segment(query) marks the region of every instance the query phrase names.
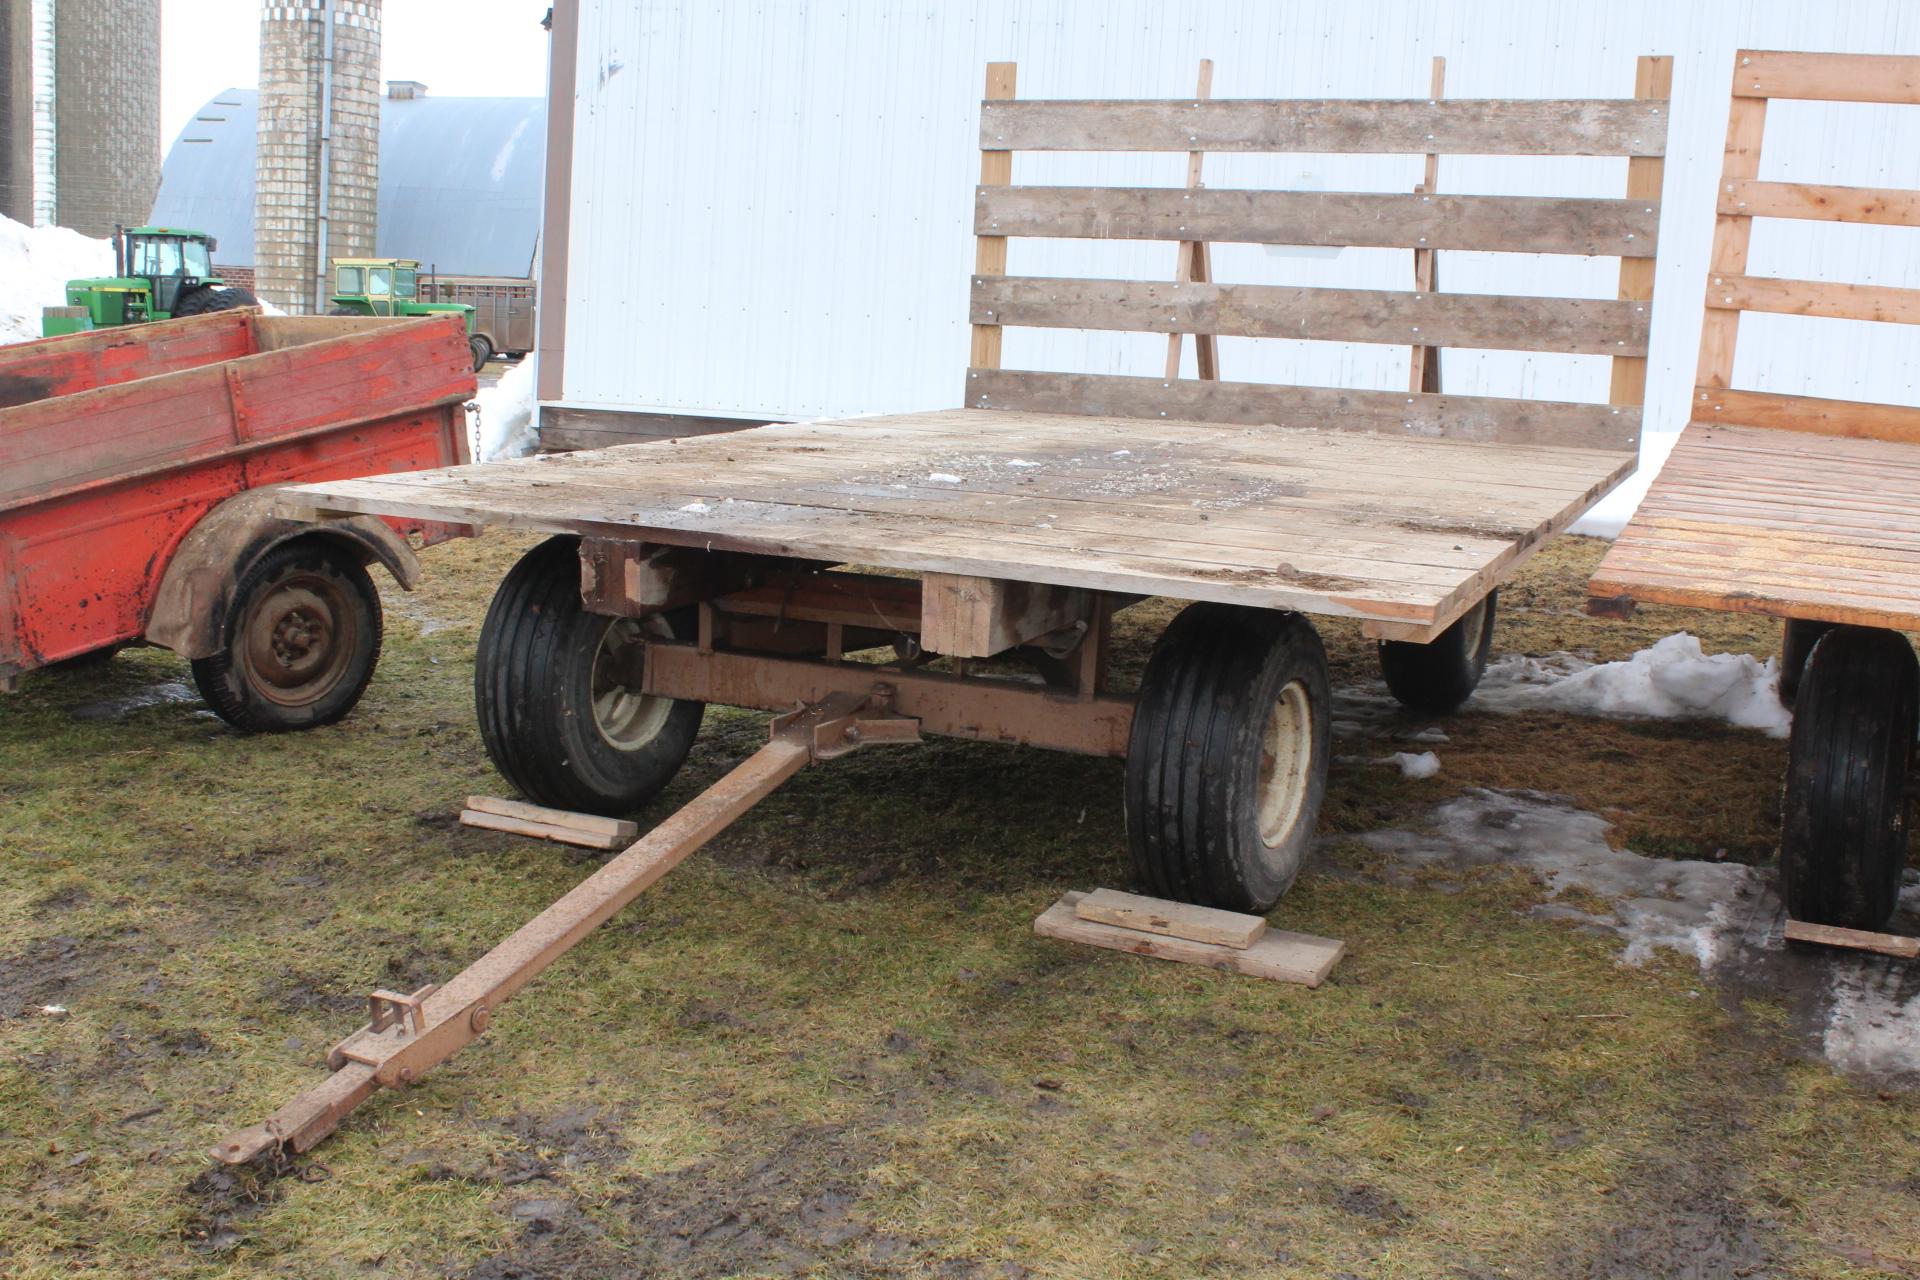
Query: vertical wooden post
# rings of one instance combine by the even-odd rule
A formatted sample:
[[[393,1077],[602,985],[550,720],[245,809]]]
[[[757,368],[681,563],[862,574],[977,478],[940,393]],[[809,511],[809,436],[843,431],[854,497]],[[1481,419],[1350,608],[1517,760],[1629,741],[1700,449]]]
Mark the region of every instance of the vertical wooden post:
[[[1438,392],[1440,388],[1439,348],[1414,346],[1411,351],[1410,390],[1414,392]],[[1415,248],[1413,252],[1415,292],[1430,296],[1437,286],[1436,250]],[[1438,154],[1426,154],[1423,182],[1416,186],[1416,194],[1431,194],[1437,191]],[[1445,57],[1435,56],[1432,60],[1430,97],[1435,103],[1444,96]]]
[[[1647,357],[1617,357],[1612,358],[1609,401],[1615,405],[1643,405],[1645,398]],[[1651,308],[1655,281],[1655,261],[1653,257],[1621,259],[1618,297]],[[1672,58],[1644,56],[1637,60],[1635,98],[1666,100],[1671,96]],[[1661,192],[1664,159],[1660,157],[1634,157],[1629,159],[1625,197],[1629,199],[1658,200]],[[1740,252],[1744,264],[1745,238],[1742,234]],[[1754,151],[1757,159],[1757,132]]]
[[[1725,208],[1722,200],[1731,182],[1758,176],[1768,99],[1739,96],[1744,52],[1737,52],[1727,136],[1721,181],[1716,190],[1716,208]],[[1698,389],[1726,388],[1731,385],[1741,311],[1707,307],[1704,319],[1696,383]],[[1752,219],[1744,213],[1717,213],[1709,265],[1708,290],[1719,286],[1726,276],[1746,273]],[[1702,395],[1695,390],[1696,407]]]
[[[1175,275],[1175,283],[1205,282],[1211,279],[1208,244],[1198,241],[1181,241],[1178,248]],[[1218,379],[1217,338],[1212,334],[1195,334],[1197,374],[1203,380]],[[1169,335],[1166,376],[1170,381],[1179,377],[1183,335],[1177,332]],[[1210,59],[1201,59],[1199,68],[1195,101],[1210,100],[1213,64]],[[1187,190],[1200,188],[1204,151],[1188,152]]]
[[[970,368],[999,369],[1001,362],[1002,327],[996,324],[974,324],[972,328]],[[1007,242],[1004,236],[980,235],[976,239],[976,278],[1005,275],[1007,260]],[[995,62],[987,65],[984,97],[988,102],[1015,98],[1017,63]],[[1012,151],[983,149],[981,153],[980,186],[1011,186]]]

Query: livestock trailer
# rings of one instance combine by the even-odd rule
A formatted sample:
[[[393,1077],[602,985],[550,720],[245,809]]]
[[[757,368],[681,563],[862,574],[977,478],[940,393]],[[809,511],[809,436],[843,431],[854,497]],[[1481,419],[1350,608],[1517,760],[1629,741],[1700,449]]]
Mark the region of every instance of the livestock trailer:
[[[402,517],[316,524],[272,513],[275,486],[459,463],[469,460],[463,404],[475,387],[459,316],[408,321],[272,317],[247,309],[0,346],[0,688],[45,665],[140,642],[162,645],[191,660],[194,680],[212,708],[237,727],[260,730],[312,727],[347,714],[372,676],[381,641],[380,604],[366,566],[378,562],[410,588],[419,568],[407,535],[435,541],[457,532],[445,524]]]

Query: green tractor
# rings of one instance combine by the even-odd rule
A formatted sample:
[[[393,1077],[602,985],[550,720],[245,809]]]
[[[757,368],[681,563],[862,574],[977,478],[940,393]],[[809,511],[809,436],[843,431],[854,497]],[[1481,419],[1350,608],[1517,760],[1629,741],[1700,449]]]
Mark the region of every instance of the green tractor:
[[[67,281],[67,306],[49,309],[42,319],[44,336],[208,313],[257,304],[254,294],[243,288],[228,288],[213,272],[211,257],[217,241],[205,233],[177,228],[147,226],[115,230],[114,238],[115,276]]]
[[[389,258],[337,258],[333,260],[335,275],[332,315],[388,316],[417,316],[451,312],[463,314],[475,373],[480,371],[494,353],[488,339],[476,332],[475,309],[467,304],[419,302],[418,294],[419,261]]]

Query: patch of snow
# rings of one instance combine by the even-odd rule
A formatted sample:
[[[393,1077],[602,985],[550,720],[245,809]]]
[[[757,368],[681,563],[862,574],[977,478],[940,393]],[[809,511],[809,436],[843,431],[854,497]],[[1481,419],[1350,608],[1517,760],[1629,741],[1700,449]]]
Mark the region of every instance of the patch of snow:
[[[957,475],[941,472],[936,472],[929,475],[928,482],[938,484],[957,484],[962,483],[962,478]]]
[[[530,354],[507,370],[496,384],[481,389],[468,407],[468,427],[476,461],[488,461],[525,456],[534,452],[539,444],[535,424],[535,384],[536,358]]]
[[[1110,456],[1117,457],[1124,457],[1131,456],[1132,451],[1128,449],[1121,449],[1112,452]]]
[[[1663,947],[1691,955],[1709,972],[1723,957],[1735,917],[1732,905],[1753,887],[1753,871],[1743,864],[1653,858],[1610,847],[1605,836],[1609,822],[1539,793],[1473,789],[1435,809],[1432,833],[1389,830],[1362,835],[1361,843],[1411,868],[1510,865],[1532,871],[1555,894],[1580,889],[1611,901],[1612,914],[1596,915],[1562,902],[1546,901],[1533,909],[1536,917],[1566,919],[1611,930],[1627,941],[1622,962],[1638,966]]]
[[[681,512],[697,513],[706,513],[712,510],[711,506],[701,501],[695,501],[679,508]]]
[[[1450,742],[1450,736],[1437,727],[1427,727],[1420,730],[1399,735],[1401,741],[1423,744],[1445,744]]]
[[[67,1007],[56,1004],[47,1004],[39,1007],[39,1012],[44,1015],[51,1016],[65,1016],[69,1011]]]
[[[66,282],[71,279],[112,275],[113,253],[110,241],[93,239],[59,226],[31,227],[0,215],[0,344],[42,337],[42,308],[66,304]]]
[[[1832,1001],[1822,1046],[1827,1059],[1844,1072],[1880,1076],[1909,1075],[1920,1070],[1920,999],[1898,1001],[1879,989],[1866,984],[1859,974],[1836,973],[1832,985]]]
[[[1015,468],[1037,468],[1042,464],[1022,459],[1016,458],[1007,461],[1005,465]]]
[[[1788,736],[1792,715],[1779,701],[1777,664],[1772,658],[1763,663],[1746,654],[1704,654],[1698,637],[1682,632],[1668,636],[1623,661],[1595,665],[1565,654],[1543,659],[1509,655],[1490,664],[1470,703],[1475,708],[1506,712],[1546,709],[1616,717],[1723,719],[1736,726],[1757,729],[1776,739]]]
[[[1379,763],[1396,765],[1404,777],[1411,779],[1423,779],[1433,777],[1441,771],[1438,755],[1431,751],[1417,753],[1396,752],[1381,759]]]

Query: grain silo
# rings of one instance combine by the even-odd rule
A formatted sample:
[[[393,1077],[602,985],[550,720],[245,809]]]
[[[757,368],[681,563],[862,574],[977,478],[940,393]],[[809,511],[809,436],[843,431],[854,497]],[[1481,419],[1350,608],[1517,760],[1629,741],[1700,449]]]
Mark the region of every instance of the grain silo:
[[[257,294],[294,314],[325,310],[327,262],[334,257],[371,255],[374,250],[378,177],[381,0],[300,0],[296,3],[269,3],[262,8],[255,220]]]

